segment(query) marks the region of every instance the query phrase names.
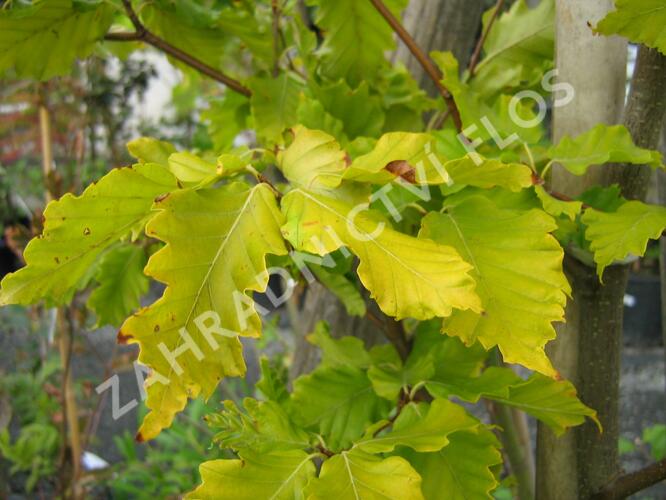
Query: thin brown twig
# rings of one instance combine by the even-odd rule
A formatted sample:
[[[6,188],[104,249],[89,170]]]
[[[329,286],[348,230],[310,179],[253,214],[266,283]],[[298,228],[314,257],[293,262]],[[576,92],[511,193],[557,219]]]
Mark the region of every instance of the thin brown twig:
[[[400,415],[405,406],[411,401],[409,397],[408,391],[402,390],[398,401],[396,406],[396,410],[395,414],[391,417],[387,419],[385,423],[375,430],[373,435],[375,436],[390,426],[394,424],[394,423]]]
[[[645,489],[666,479],[666,459],[661,460],[637,471],[621,476],[612,481],[597,493],[592,496],[592,500],[613,500],[626,498],[633,494]]]
[[[473,77],[477,66],[479,62],[483,46],[489,35],[494,23],[498,16],[506,0],[497,0],[496,6],[486,28],[478,41],[472,56],[468,67],[469,77]]]
[[[157,36],[148,30],[140,21],[129,0],[122,0],[127,14],[133,24],[136,31],[132,33],[109,33],[103,38],[108,41],[119,41],[123,42],[134,41],[142,41],[160,50],[207,76],[225,85],[234,91],[247,97],[251,96],[252,92],[240,82],[208,65],[202,61],[174,46],[165,40]]]
[[[392,28],[417,60],[434,83],[438,91],[445,101],[449,110],[455,126],[458,132],[461,132],[463,128],[459,110],[451,93],[442,82],[442,74],[402,25],[400,22],[385,5],[382,0],[370,0],[374,7],[382,16]]]
[[[394,345],[402,360],[405,361],[409,355],[410,351],[410,347],[404,327],[401,321],[398,321],[391,317],[387,316],[385,318],[385,333],[390,342]]]

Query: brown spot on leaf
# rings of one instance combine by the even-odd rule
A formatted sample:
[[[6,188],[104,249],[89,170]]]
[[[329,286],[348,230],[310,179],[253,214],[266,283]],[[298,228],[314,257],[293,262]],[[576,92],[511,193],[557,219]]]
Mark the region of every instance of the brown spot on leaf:
[[[316,221],[311,221],[303,222],[302,225],[303,226],[305,227],[310,226],[316,225],[320,222],[315,220]]]
[[[154,200],[155,203],[159,203],[166,199],[170,194],[171,193],[166,193],[156,197]]]
[[[158,332],[160,331],[160,327],[159,324],[156,324],[154,327],[154,332]]]
[[[61,263],[60,262],[60,261],[59,257],[55,256],[54,259],[54,260],[56,263],[57,264]]]
[[[120,330],[117,335],[117,343],[123,345],[125,345],[129,343],[129,341],[133,339],[133,336],[128,334],[123,333],[123,332],[124,331]]]
[[[141,433],[142,432],[138,432],[135,437],[135,441],[139,443],[143,443],[145,440],[145,439]]]
[[[564,380],[564,379],[560,373],[558,372],[560,371],[556,371],[555,375],[554,376],[555,380],[560,381]]]
[[[403,160],[396,160],[388,163],[385,167],[385,169],[396,176],[401,178],[412,184],[416,184],[416,179],[415,170],[407,161]]]
[[[87,236],[91,234],[91,232],[90,228],[86,227],[85,227],[83,231],[83,233],[86,237]]]

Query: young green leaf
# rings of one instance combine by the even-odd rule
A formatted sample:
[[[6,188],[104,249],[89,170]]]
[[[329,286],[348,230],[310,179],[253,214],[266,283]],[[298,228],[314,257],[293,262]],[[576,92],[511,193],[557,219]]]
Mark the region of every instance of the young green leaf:
[[[547,152],[548,157],[554,162],[559,163],[570,172],[576,175],[584,175],[590,165],[599,165],[611,162],[638,164],[646,164],[656,168],[662,166],[662,157],[660,152],[643,149],[634,145],[633,140],[628,130],[622,125],[609,126],[604,124],[600,124],[574,138],[566,136],[556,145],[552,146]]]
[[[282,219],[271,189],[263,183],[251,188],[239,182],[216,189],[189,190],[175,193],[157,203],[158,214],[145,229],[148,235],[168,244],[150,258],[145,273],[168,286],[159,300],[130,317],[121,328],[118,340],[141,344],[139,360],[154,371],[148,380],[146,405],[152,410],[145,418],[138,435],[145,439],[151,439],[170,424],[175,414],[183,409],[189,396],[194,398],[201,392],[208,398],[223,376],[241,376],[245,370],[238,335],[259,336],[261,329],[261,321],[247,292],[266,290],[268,279],[265,259],[268,254],[282,255],[287,252],[279,230]]]
[[[448,435],[457,431],[474,429],[480,425],[479,421],[467,413],[462,407],[444,399],[436,399],[429,405],[424,403],[420,404],[411,403],[403,409],[400,415],[394,423],[391,431],[386,433],[375,436],[370,435],[355,443],[353,449],[358,449],[370,453],[385,453],[393,451],[398,446],[406,446],[420,452],[436,452],[449,444]]]
[[[557,435],[561,435],[569,428],[583,423],[586,416],[599,425],[595,411],[584,405],[578,398],[575,389],[571,383],[565,380],[555,380],[537,373],[524,380],[509,368],[490,367],[477,377],[437,377],[426,382],[426,388],[434,397],[445,398],[454,395],[466,401],[475,403],[482,397],[519,409],[540,420],[550,427]]]
[[[631,201],[621,205],[617,211],[609,213],[602,212],[592,209],[587,209],[584,213],[581,220],[587,227],[585,234],[586,239],[590,241],[590,248],[594,253],[594,260],[597,264],[597,272],[601,278],[604,268],[614,262],[622,260],[629,255],[643,256],[646,250],[648,239],[658,239],[666,227],[666,207],[645,204],[637,201]]]
[[[240,132],[247,128],[247,119],[250,113],[249,100],[244,96],[235,92],[227,91],[221,100],[210,100],[208,109],[201,112],[201,119],[207,122],[207,131],[213,142],[215,150],[219,153],[228,149],[233,145],[233,141]]]
[[[248,83],[252,93],[250,100],[251,112],[258,135],[269,142],[282,143],[281,135],[284,130],[296,124],[300,92],[303,88],[303,83],[295,76],[286,72],[275,78],[265,78],[255,77]]]
[[[318,85],[310,81],[310,87],[315,97],[322,105],[326,112],[343,123],[345,133],[350,141],[360,137],[379,137],[384,125],[385,117],[380,96],[371,95],[368,83],[364,81],[352,89],[343,79],[335,83]]]
[[[3,7],[0,11],[0,75],[10,68],[14,68],[18,77],[23,78],[29,77],[41,80],[47,80],[53,77],[69,74],[76,59],[86,58],[93,51],[95,42],[101,40],[111,24],[114,16],[114,8],[110,3],[99,1],[84,2],[68,0],[50,0],[32,3],[29,7],[15,8]]]
[[[141,230],[143,226],[152,216],[151,207],[155,198],[177,189],[175,178],[161,166],[151,164],[113,170],[78,196],[67,194],[60,199],[49,203],[44,213],[45,221],[42,235],[32,240],[25,249],[24,256],[27,266],[3,278],[0,294],[0,304],[31,304],[43,299],[50,304],[61,304],[69,301],[76,290],[87,283],[94,271],[93,265],[104,251],[118,241]]]
[[[512,5],[509,11],[500,15],[491,29],[483,47],[485,55],[476,68],[475,77],[471,84],[473,89],[487,99],[495,97],[502,92],[508,93],[515,88],[528,87],[539,82],[545,70],[552,66],[554,54],[555,24],[555,2],[551,0],[542,0],[535,8],[530,8],[525,0],[519,0]],[[483,15],[483,25],[486,30],[494,13],[494,6]]]
[[[518,146],[523,142],[531,144],[539,142],[543,134],[543,129],[533,110],[533,102],[529,100],[514,102],[512,96],[502,95],[490,103],[481,99],[480,95],[467,84],[460,81],[458,61],[451,52],[433,52],[431,56],[442,72],[443,76],[442,82],[449,90],[453,96],[459,109],[464,128],[464,135],[471,141],[481,140],[487,142],[486,146],[505,145],[500,149],[505,149],[512,145]],[[520,118],[521,122],[515,120],[516,115]]]
[[[406,363],[403,363],[396,349],[390,344],[374,346],[370,353],[372,360],[372,365],[368,370],[368,375],[377,394],[386,399],[394,401],[399,397],[400,393],[432,377],[435,372],[434,363],[432,357],[426,354],[418,355],[410,355]]]
[[[112,249],[102,256],[95,279],[100,284],[90,295],[86,305],[97,315],[97,326],[108,325],[119,326],[130,313],[139,307],[141,298],[148,290],[149,281],[143,273],[143,269],[147,261],[145,250],[138,246],[127,245]]]
[[[564,320],[564,308],[570,288],[562,269],[563,251],[559,244],[549,233],[557,228],[553,219],[540,210],[521,211],[500,209],[484,196],[471,196],[441,213],[432,213],[424,218],[420,235],[456,248],[466,260],[474,265],[473,276],[478,283],[477,289],[485,312],[457,311],[444,322],[443,330],[450,335],[458,336],[468,344],[478,340],[487,350],[497,344],[508,362],[518,363],[551,376],[556,374],[544,351],[545,344],[556,336],[551,322]]]
[[[395,498],[398,491],[400,500],[420,500],[424,498],[421,492],[421,479],[419,475],[405,459],[395,456],[387,458],[382,458],[356,450],[345,451],[327,460],[323,463],[319,478],[312,480],[308,486],[307,493],[307,498],[311,500],[328,500],[332,498],[340,500],[357,500],[361,499],[376,500],[391,498]]]
[[[255,57],[264,61],[272,62],[273,56],[273,41],[268,22],[259,22],[260,17],[253,12],[249,12],[245,9],[230,5],[220,11],[217,16],[216,23],[223,33],[229,34],[239,38]]]
[[[185,497],[194,500],[255,500],[261,498],[280,500],[303,500],[305,487],[315,474],[315,467],[311,455],[297,450],[261,454],[247,451],[240,453],[240,460],[214,460],[202,463],[199,469],[203,483],[195,490]]]
[[[568,428],[582,424],[586,417],[595,422],[601,432],[601,426],[594,410],[586,406],[578,399],[576,390],[571,382],[564,380],[555,380],[536,373],[525,381],[509,387],[509,394],[506,398],[499,394],[488,394],[488,398],[524,411],[548,425],[557,435],[562,435]]]
[[[421,488],[425,497],[430,500],[467,500],[471,498],[492,498],[490,493],[500,484],[492,470],[503,461],[499,442],[492,432],[479,425],[476,429],[457,432],[449,435],[449,442],[447,446],[438,451],[429,453],[420,453],[407,449],[401,450],[400,454],[409,461],[422,478]]]
[[[289,396],[287,389],[287,382],[288,374],[286,368],[280,363],[271,362],[271,360],[264,356],[260,360],[260,370],[261,376],[255,386],[263,397],[270,401],[273,401],[282,405],[288,400]]]
[[[661,53],[666,55],[666,4],[661,0],[615,0],[615,10],[611,12],[596,25],[594,32],[606,35],[621,35],[636,43],[641,43],[649,47],[658,49]]]
[[[243,402],[246,412],[239,409],[233,401],[224,401],[225,409],[221,412],[207,417],[207,422],[210,427],[218,431],[214,438],[214,442],[225,448],[231,448],[237,451],[243,452],[247,450],[262,454],[297,449],[306,449],[309,445],[309,438],[308,434],[294,425],[280,405],[273,401],[260,401],[250,398],[245,398]]]
[[[327,112],[321,102],[305,95],[301,93],[300,100],[297,112],[298,119],[298,123],[309,129],[322,131],[338,139],[342,144],[346,144],[348,140],[344,131],[344,123],[339,119]]]
[[[322,58],[321,64],[323,73],[332,80],[344,78],[355,87],[370,74],[374,73],[384,62],[384,53],[391,50],[395,45],[392,29],[370,3],[356,0],[338,0],[334,2],[327,0],[307,0],[308,5],[317,7],[314,21],[325,33],[324,42],[319,50]],[[398,18],[402,9],[406,7],[406,0],[386,0],[386,5]]]
[[[228,52],[220,49],[229,43],[229,36],[222,30],[214,26],[210,15],[206,13],[199,19],[192,8],[193,3],[187,2],[151,2],[141,6],[140,12],[141,20],[150,31],[177,48],[189,54],[195,54],[197,59],[216,69],[223,68],[228,59]],[[189,71],[189,68],[176,59],[170,58],[171,62],[185,71]]]
[[[355,207],[342,201],[296,189],[284,197],[282,207],[287,221],[282,230],[285,237],[299,250],[324,255],[346,245],[360,260],[358,272],[361,281],[384,312],[397,318],[412,317],[418,319],[449,316],[454,308],[481,311],[478,297],[474,292],[474,281],[467,275],[470,267],[453,248],[405,235],[387,227],[386,223],[378,220],[362,206]]]
[[[290,406],[290,413],[295,422],[305,428],[316,430],[322,435],[328,448],[335,451],[348,447],[353,441],[361,436],[369,425],[387,416],[390,404],[376,395],[369,380],[364,371],[353,366],[321,366],[310,374],[300,377],[295,381]]]
[[[563,201],[555,198],[551,195],[540,185],[535,185],[534,189],[537,196],[542,203],[544,211],[552,216],[557,217],[564,215],[572,221],[576,219],[577,215],[581,213],[583,205],[582,201]]]

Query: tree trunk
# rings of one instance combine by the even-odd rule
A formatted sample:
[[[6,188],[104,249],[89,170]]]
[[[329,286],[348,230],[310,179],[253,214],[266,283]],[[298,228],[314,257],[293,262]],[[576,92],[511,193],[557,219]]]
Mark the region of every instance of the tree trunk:
[[[645,47],[640,47],[632,80],[631,89],[624,118],[624,123],[631,133],[636,145],[649,149],[659,149],[664,116],[666,109],[666,57],[656,50]],[[647,166],[623,165],[610,171],[607,182],[619,184],[625,197],[629,199],[645,200],[653,169]]]
[[[427,52],[435,50],[452,50],[464,65],[472,53],[479,30],[482,12],[487,0],[412,0],[404,13],[404,25],[420,46]],[[316,322],[322,319],[328,321],[333,336],[353,335],[364,340],[367,346],[385,339],[378,327],[368,319],[349,317],[341,302],[331,293],[320,285],[314,284],[308,288],[299,316],[299,325],[293,325],[297,335],[295,353],[290,372],[291,379],[314,368],[319,360],[318,350],[304,339],[304,335],[312,331]],[[403,60],[421,87],[436,94],[435,87],[404,45],[400,42],[393,59]]]
[[[433,50],[452,51],[460,63],[460,67],[464,68],[467,64],[473,51],[481,25],[481,16],[487,2],[483,0],[412,0],[403,15],[403,23],[408,32],[413,36],[418,45],[428,53]],[[436,87],[404,44],[400,41],[398,47],[393,56],[393,61],[402,61],[420,86],[433,96],[437,95]]]
[[[564,266],[573,286],[573,303],[567,306],[567,326],[560,329],[561,336],[552,348],[555,365],[577,385],[581,399],[596,410],[604,429],[603,434],[596,433],[593,424],[587,423],[558,441],[544,429],[540,429],[539,474],[540,498],[588,498],[610,481],[619,472],[618,443],[619,432],[618,407],[623,300],[628,273],[627,266],[611,266],[604,272],[604,285],[598,281],[593,270],[567,256]],[[666,57],[641,46],[623,122],[631,133],[635,143],[645,148],[656,149],[659,145],[659,133],[666,108],[666,98],[663,89],[666,84]],[[587,175],[578,186],[571,183],[571,178],[560,171],[554,172],[552,187],[571,196],[580,192],[592,183],[608,184],[619,183],[625,198],[644,199],[650,177],[647,167],[616,165]],[[593,121],[607,121],[596,118],[599,113],[615,112],[618,95],[608,95],[609,101],[596,101],[596,111],[587,107],[594,98],[588,100],[574,81],[569,80],[575,87],[579,119],[572,121],[572,130],[567,130],[561,115],[556,111],[556,131],[560,134],[581,132],[576,127],[580,121],[594,115]],[[624,68],[618,66],[616,78],[600,76],[594,63],[578,59],[579,71],[603,93],[613,89],[617,80],[624,81]],[[571,21],[586,22],[580,10],[584,3],[565,0],[558,3],[558,34]],[[585,2],[585,7],[609,7],[608,2]],[[580,45],[578,55],[587,58],[590,52]],[[562,44],[571,45],[571,39],[561,35]],[[558,58],[567,54],[558,44]],[[571,463],[576,463],[576,474],[571,474]],[[562,71],[560,77],[567,80],[568,74]],[[620,42],[608,39],[608,45]]]
[[[660,270],[660,279],[661,290],[660,288],[661,304],[662,338],[664,349],[664,356],[666,362],[666,236],[662,236],[660,240],[660,260],[659,264]],[[666,172],[660,169],[657,173],[657,179],[658,201],[662,206],[666,206]],[[666,158],[666,115],[662,127],[661,150]],[[666,369],[663,376],[666,378]]]
[[[614,124],[619,122],[623,105],[627,56],[627,43],[620,39],[594,36],[587,23],[597,21],[613,8],[613,0],[557,0],[556,62],[559,82],[569,82],[575,90],[575,98],[570,104],[554,109],[553,126],[553,139],[556,143],[565,135],[577,135],[600,123]],[[597,301],[603,296],[593,270],[577,262],[572,258],[566,258],[564,266],[573,288],[573,299],[567,304],[566,323],[557,325],[558,338],[549,344],[547,350],[554,365],[566,379],[580,387],[579,364],[587,359],[579,346],[603,332],[611,338],[619,338],[621,326],[615,310],[610,316],[603,316],[612,308],[609,304],[602,309]],[[543,500],[580,499],[577,478],[578,463],[576,434],[572,432],[558,438],[546,427],[539,424],[537,443],[537,498]],[[584,178],[574,176],[558,166],[554,167],[551,180],[552,188],[569,196],[576,196],[589,187],[600,183],[602,172],[600,168],[592,168]],[[585,395],[581,394],[583,401],[594,407]],[[622,276],[616,276],[612,281],[622,283]],[[611,353],[611,368],[616,357]],[[604,353],[599,357],[606,358]]]

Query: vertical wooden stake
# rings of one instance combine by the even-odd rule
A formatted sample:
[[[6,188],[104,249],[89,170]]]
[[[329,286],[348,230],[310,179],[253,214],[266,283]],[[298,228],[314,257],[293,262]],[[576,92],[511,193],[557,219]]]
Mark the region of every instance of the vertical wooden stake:
[[[72,334],[72,325],[65,319],[65,311],[61,306],[57,311],[58,343],[62,367],[64,371],[63,382],[63,397],[64,415],[67,422],[68,440],[71,451],[73,468],[71,486],[71,496],[75,499],[80,497],[77,484],[80,473],[82,451],[78,421],[78,410],[72,380],[71,370]],[[42,163],[45,185],[45,197],[47,204],[56,196],[52,191],[51,175],[54,167],[51,133],[50,114],[46,102],[44,89],[42,86],[39,107],[39,119],[42,155]]]

